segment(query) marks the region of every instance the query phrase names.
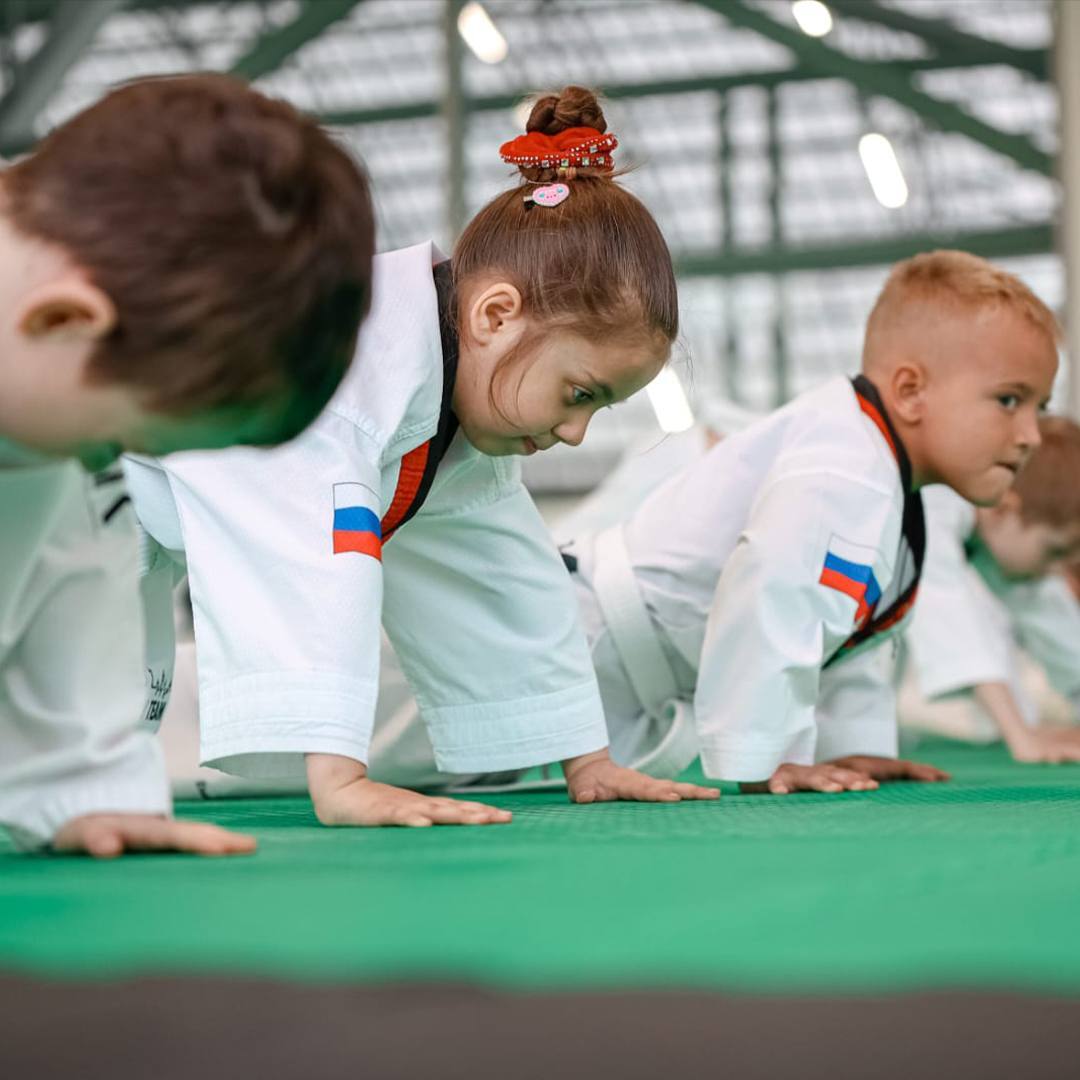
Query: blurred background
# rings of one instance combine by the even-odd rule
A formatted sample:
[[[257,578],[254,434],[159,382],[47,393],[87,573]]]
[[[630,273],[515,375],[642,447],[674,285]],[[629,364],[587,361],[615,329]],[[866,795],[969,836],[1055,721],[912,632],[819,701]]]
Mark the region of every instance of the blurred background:
[[[683,339],[671,372],[637,400],[599,415],[582,451],[541,455],[527,463],[527,478],[538,493],[587,491],[627,448],[707,417],[726,401],[766,410],[831,374],[857,368],[863,322],[890,263],[917,251],[949,245],[985,255],[1016,271],[1064,316],[1067,311],[1071,237],[1070,164],[1080,151],[1063,133],[1076,129],[1080,79],[1080,4],[1072,0],[456,0],[170,0],[1,0],[0,13],[0,155],[13,156],[116,82],[143,75],[209,69],[233,72],[321,117],[365,160],[373,181],[383,251],[434,238],[448,251],[464,221],[514,176],[498,157],[498,145],[523,129],[527,96],[574,82],[601,89],[628,185],[652,208],[671,246],[682,287]],[[1059,404],[1068,406],[1069,388],[1063,379]]]

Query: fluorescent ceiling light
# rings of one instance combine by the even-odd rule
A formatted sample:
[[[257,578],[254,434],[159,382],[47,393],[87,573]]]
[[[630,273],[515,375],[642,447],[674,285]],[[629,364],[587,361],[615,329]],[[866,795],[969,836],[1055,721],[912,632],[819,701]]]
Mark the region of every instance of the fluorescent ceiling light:
[[[800,28],[807,35],[813,37],[822,37],[828,34],[833,26],[833,19],[827,6],[819,0],[796,0],[792,5],[792,14]]]
[[[471,0],[459,12],[457,23],[459,33],[474,55],[483,62],[491,64],[499,63],[507,57],[508,49],[505,39],[481,4],[475,0]]]
[[[860,138],[859,153],[874,195],[882,206],[891,209],[902,207],[908,200],[908,188],[898,160],[888,137],[878,133],[869,133]]]
[[[672,434],[684,431],[692,427],[694,423],[694,417],[685,393],[677,374],[669,367],[665,367],[646,388],[647,393],[660,427],[666,433]]]

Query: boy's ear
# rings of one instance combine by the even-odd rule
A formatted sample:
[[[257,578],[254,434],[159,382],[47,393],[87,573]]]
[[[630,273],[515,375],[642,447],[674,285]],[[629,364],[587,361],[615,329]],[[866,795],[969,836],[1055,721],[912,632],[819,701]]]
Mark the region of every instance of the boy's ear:
[[[916,424],[920,422],[925,411],[926,371],[919,362],[904,360],[894,368],[889,378],[892,399],[890,406],[902,420],[909,424]]]
[[[466,316],[467,330],[471,339],[482,345],[488,344],[512,323],[521,318],[524,310],[521,293],[515,286],[507,282],[496,282],[487,286],[474,296],[468,306]]]
[[[31,339],[54,337],[66,340],[96,341],[108,335],[116,327],[117,315],[113,301],[98,287],[76,275],[68,275],[44,284],[34,289],[22,299],[16,314],[16,325],[20,333]]]

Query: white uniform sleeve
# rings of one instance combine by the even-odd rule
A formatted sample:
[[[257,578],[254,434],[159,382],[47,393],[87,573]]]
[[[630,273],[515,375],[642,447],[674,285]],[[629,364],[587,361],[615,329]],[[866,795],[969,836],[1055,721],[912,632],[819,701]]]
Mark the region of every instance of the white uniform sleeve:
[[[1057,691],[1071,700],[1075,709],[1080,705],[1080,605],[1062,576],[1051,574],[1030,583],[1019,584],[1008,590],[1002,597],[1013,621],[1013,628],[1019,642],[1044,669],[1050,682]]]
[[[768,483],[752,509],[748,524],[722,571],[708,619],[695,697],[695,712],[706,775],[723,780],[754,781],[765,779],[782,763],[809,764],[814,761],[817,737],[815,715],[819,699],[822,665],[856,629],[857,602],[851,596],[819,582],[828,550],[863,551],[883,591],[891,579],[901,519],[893,494],[840,475],[816,473],[785,477]]]
[[[817,713],[818,734],[815,759],[818,763],[856,754],[895,758],[898,754],[898,739],[896,713],[896,696],[893,679],[893,641],[878,647],[866,647],[852,658],[832,665],[822,670]]]
[[[171,806],[164,766],[156,741],[139,727],[144,694],[143,629],[137,581],[135,525],[121,481],[108,481],[98,486],[74,463],[4,471],[0,479],[4,520],[0,528],[0,614],[0,819],[21,847],[45,846],[61,825],[75,817],[97,812],[168,814]]]
[[[146,672],[146,699],[143,716],[145,726],[156,734],[169,702],[174,677],[176,641],[175,626],[175,601],[176,587],[186,575],[186,568],[145,531],[140,529],[140,587],[146,632],[145,668]]]
[[[596,680],[580,624],[572,582],[548,532],[525,489],[515,479],[478,505],[442,510],[424,508],[386,547],[386,628],[415,694],[441,770],[456,773],[484,772],[531,766],[595,751],[609,742]]]
[[[1015,648],[1007,623],[987,586],[969,564],[964,545],[974,526],[974,508],[949,490],[937,487],[929,489],[924,497],[927,521],[927,550],[919,592],[907,637],[909,656],[922,695],[931,699],[990,682],[1010,682],[1014,668],[1012,657]]]
[[[269,451],[241,449],[169,459],[165,463],[182,527],[198,651],[202,762],[248,778],[303,778],[305,752],[333,753],[366,762],[377,694],[383,571],[377,558],[357,551],[334,552],[334,485],[362,493],[375,517],[381,516],[379,469],[373,451],[358,428],[334,413],[324,413],[315,426],[288,445]]]

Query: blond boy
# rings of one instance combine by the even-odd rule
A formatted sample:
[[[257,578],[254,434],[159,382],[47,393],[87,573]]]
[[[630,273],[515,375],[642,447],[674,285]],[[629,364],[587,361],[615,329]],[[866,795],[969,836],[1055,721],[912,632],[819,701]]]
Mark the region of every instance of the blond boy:
[[[867,790],[885,778],[943,779],[938,769],[896,760],[895,697],[886,642],[902,627],[916,601],[925,543],[921,488],[942,483],[976,505],[993,506],[1005,493],[1040,440],[1038,418],[1056,374],[1059,328],[1051,312],[1017,278],[968,253],[941,251],[915,257],[894,268],[868,320],[860,377],[834,379],[724,441],[646,498],[615,527],[571,542],[565,553],[576,580],[605,706],[614,757],[663,776],[676,773],[700,753],[707,776],[773,792]]]

